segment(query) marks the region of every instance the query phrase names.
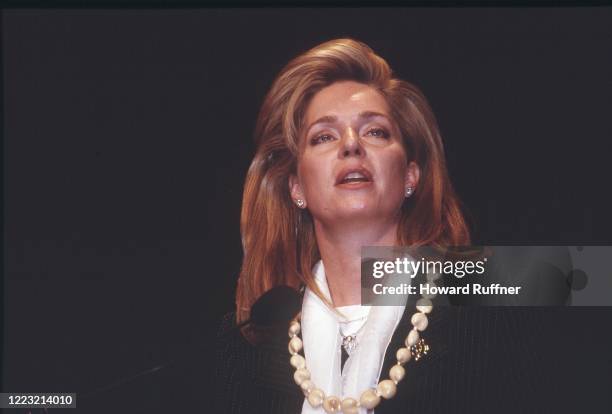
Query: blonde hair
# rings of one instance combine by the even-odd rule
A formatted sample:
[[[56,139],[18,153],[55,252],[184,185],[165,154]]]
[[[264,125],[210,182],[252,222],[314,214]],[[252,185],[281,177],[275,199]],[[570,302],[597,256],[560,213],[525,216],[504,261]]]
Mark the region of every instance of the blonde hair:
[[[269,289],[279,285],[299,286],[304,284],[320,294],[314,282],[311,269],[319,258],[312,219],[308,211],[296,208],[290,197],[288,181],[290,175],[296,173],[299,139],[306,108],[312,96],[325,87],[337,81],[348,80],[364,83],[378,90],[387,101],[392,115],[399,127],[408,156],[420,166],[421,175],[418,190],[402,207],[398,235],[399,245],[469,245],[469,232],[447,172],[441,136],[433,113],[426,99],[416,86],[402,80],[393,78],[391,69],[385,60],[376,54],[365,44],[351,39],[336,39],[319,45],[290,61],[278,75],[265,98],[258,117],[255,131],[256,153],[247,174],[244,190],[241,218],[241,228],[244,256],[237,289],[236,301],[238,322],[248,319],[250,307],[256,299]]]

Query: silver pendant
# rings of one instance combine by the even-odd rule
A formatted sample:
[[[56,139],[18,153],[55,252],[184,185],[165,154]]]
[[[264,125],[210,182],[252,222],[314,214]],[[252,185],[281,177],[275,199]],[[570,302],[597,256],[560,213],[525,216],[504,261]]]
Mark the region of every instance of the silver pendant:
[[[348,336],[343,336],[342,339],[342,345],[345,350],[347,354],[351,355],[353,351],[357,348],[357,344],[356,335],[350,335]]]

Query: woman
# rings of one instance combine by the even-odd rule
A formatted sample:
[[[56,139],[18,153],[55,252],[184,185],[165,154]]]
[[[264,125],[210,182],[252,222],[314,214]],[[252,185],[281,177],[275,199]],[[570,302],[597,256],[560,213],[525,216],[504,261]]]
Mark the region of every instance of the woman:
[[[448,326],[460,320],[441,316],[449,310],[428,314],[432,307],[420,307],[419,311],[402,307],[360,307],[361,246],[422,245],[469,245],[469,233],[447,173],[442,142],[435,118],[424,96],[415,86],[393,77],[388,64],[364,44],[347,38],[325,42],[292,60],[278,75],[263,103],[256,127],[256,154],[246,177],[241,222],[244,258],[237,291],[237,311],[227,319],[223,331],[231,333],[230,327],[248,320],[250,307],[263,293],[276,286],[305,287],[300,323],[294,322],[290,328],[290,356],[287,351],[286,327],[270,333],[266,340],[255,343],[253,331],[221,336],[218,358],[216,399],[219,412],[311,413],[326,412],[382,413],[408,409],[435,411],[445,407],[444,397],[457,398],[456,378],[446,379],[443,364],[454,330]],[[431,353],[409,367],[412,356],[420,334],[430,339]],[[434,392],[446,392],[447,396],[434,396]]]

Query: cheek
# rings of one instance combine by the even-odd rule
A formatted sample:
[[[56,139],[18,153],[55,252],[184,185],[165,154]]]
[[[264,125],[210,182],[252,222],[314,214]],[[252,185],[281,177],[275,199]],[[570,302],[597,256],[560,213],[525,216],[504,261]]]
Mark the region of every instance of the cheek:
[[[381,168],[383,172],[384,179],[386,186],[391,187],[386,190],[393,190],[396,186],[399,190],[403,192],[404,180],[407,169],[407,160],[402,150],[398,152],[391,153],[381,159]]]
[[[326,178],[328,174],[327,170],[328,164],[319,159],[308,158],[304,158],[298,166],[303,190],[307,198],[311,198],[319,193],[326,185]]]

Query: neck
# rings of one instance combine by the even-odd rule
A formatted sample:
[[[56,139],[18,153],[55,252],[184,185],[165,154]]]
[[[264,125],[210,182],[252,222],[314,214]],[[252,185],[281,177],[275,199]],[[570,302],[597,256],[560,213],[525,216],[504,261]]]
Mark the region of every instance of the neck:
[[[375,226],[364,226],[354,223],[343,226],[328,226],[315,220],[314,224],[316,239],[321,257],[325,267],[325,272],[332,302],[335,307],[361,304],[361,247],[366,246],[389,246],[397,244],[397,236],[398,222],[385,223]]]

